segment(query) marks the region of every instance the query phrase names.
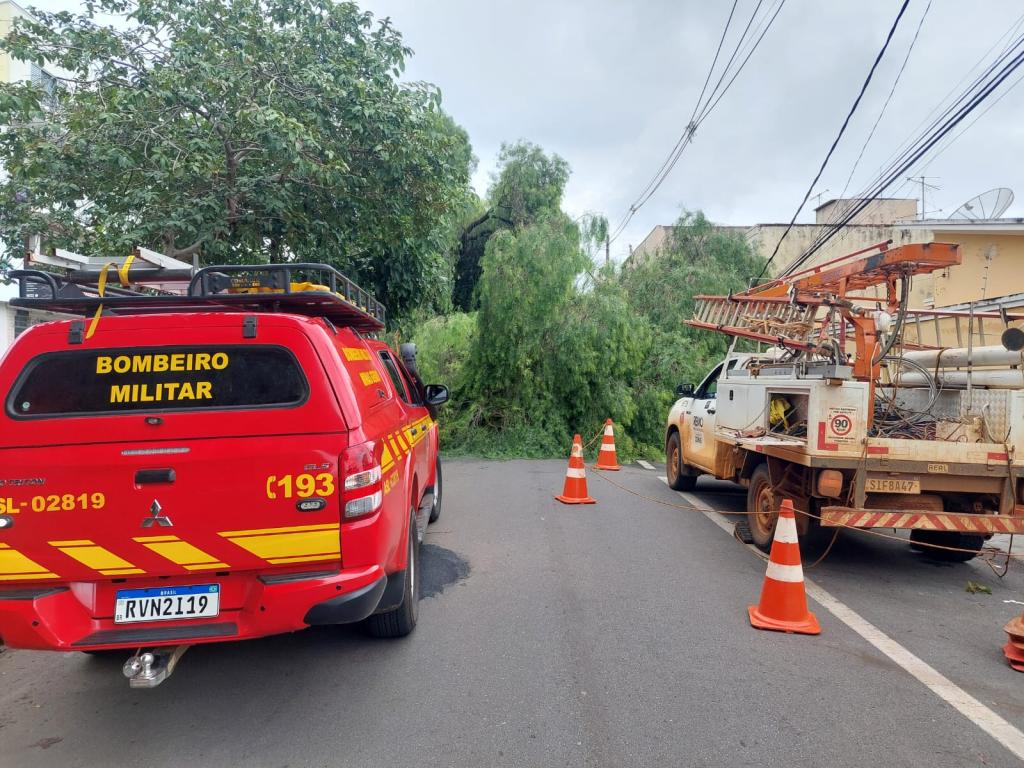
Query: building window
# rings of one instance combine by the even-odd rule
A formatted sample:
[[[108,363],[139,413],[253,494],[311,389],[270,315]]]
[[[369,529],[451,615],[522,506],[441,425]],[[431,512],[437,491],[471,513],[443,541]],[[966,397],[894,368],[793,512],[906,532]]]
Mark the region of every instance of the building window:
[[[33,62],[30,67],[30,79],[33,86],[40,87],[46,92],[47,96],[45,103],[48,106],[53,106],[55,99],[55,93],[57,85],[57,80],[50,74]]]
[[[31,324],[30,320],[29,311],[22,309],[18,309],[15,311],[14,322],[14,334],[16,338],[19,335],[29,328]]]

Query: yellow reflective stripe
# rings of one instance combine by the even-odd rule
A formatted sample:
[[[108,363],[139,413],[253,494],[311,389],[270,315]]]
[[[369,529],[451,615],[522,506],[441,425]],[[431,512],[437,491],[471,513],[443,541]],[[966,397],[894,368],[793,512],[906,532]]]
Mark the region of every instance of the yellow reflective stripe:
[[[133,540],[139,543],[159,542],[174,541],[179,541],[178,537],[173,535],[169,536],[166,535],[162,536],[135,537]]]
[[[88,567],[101,572],[130,570],[134,572],[143,573],[135,565],[104,548],[88,540],[82,540],[75,542],[50,541],[49,544],[68,556]]]
[[[218,535],[228,538],[232,538],[257,535],[313,531],[330,530],[339,530],[339,524],[335,523],[323,524],[256,529],[220,532]]]
[[[5,544],[0,544],[0,580],[8,580],[38,578],[58,578],[58,576],[21,553]]]
[[[7,574],[0,574],[0,581],[28,580],[45,579],[51,579],[60,578],[57,574],[46,572],[44,573]]]
[[[340,556],[340,552],[332,552],[323,554],[271,559],[267,562],[274,564],[284,564],[308,562],[322,560],[336,559]]]
[[[340,556],[340,540],[337,530],[294,532],[233,537],[229,540],[254,555],[272,562],[276,559],[298,557],[320,557],[327,558]]]
[[[227,564],[221,562],[195,546],[176,537],[141,537],[133,539],[142,544],[152,551],[178,565],[184,566],[189,570],[195,570],[199,567],[210,568],[228,568]],[[155,538],[163,539],[155,542]],[[197,566],[197,568],[192,568],[188,566]]]

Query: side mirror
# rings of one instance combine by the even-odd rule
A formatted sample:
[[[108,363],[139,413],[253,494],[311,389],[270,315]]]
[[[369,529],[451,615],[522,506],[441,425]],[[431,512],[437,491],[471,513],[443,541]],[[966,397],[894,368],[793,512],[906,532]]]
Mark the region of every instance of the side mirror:
[[[680,384],[675,391],[676,398],[680,398],[693,397],[695,390],[695,386],[692,384]]]
[[[425,387],[425,404],[432,406],[439,406],[445,403],[449,400],[450,393],[447,387],[443,385],[432,384]]]

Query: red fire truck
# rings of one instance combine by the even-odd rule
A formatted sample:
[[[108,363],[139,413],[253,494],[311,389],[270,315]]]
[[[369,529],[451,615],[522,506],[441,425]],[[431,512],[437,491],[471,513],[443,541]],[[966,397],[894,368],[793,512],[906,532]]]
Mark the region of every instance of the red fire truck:
[[[135,687],[153,687],[170,674],[184,650],[194,644],[248,639],[321,625],[361,622],[373,636],[406,636],[417,623],[419,545],[427,524],[440,514],[441,483],[435,408],[448,399],[446,387],[421,383],[411,354],[406,360],[369,335],[384,329],[384,307],[333,268],[316,264],[176,268],[140,261],[126,265],[77,264],[59,275],[31,269],[16,272],[21,294],[11,304],[73,314],[80,317],[36,326],[22,335],[0,362],[0,601],[0,636],[10,648],[93,652],[132,649],[124,671]]]

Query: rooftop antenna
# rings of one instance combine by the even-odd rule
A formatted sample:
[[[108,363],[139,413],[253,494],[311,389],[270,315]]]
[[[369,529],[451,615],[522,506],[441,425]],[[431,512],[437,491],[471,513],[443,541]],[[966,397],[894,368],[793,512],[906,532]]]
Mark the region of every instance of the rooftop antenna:
[[[907,177],[907,181],[913,182],[917,182],[921,184],[921,205],[920,220],[924,220],[926,217],[926,207],[925,203],[926,189],[937,190],[941,189],[938,185],[927,184],[927,179],[933,179],[937,180],[941,177],[929,177],[921,175],[923,176],[911,177]]]
[[[989,190],[969,200],[959,207],[949,216],[949,220],[974,221],[999,218],[1007,210],[1014,200],[1014,192],[1009,188],[1001,187]]]

